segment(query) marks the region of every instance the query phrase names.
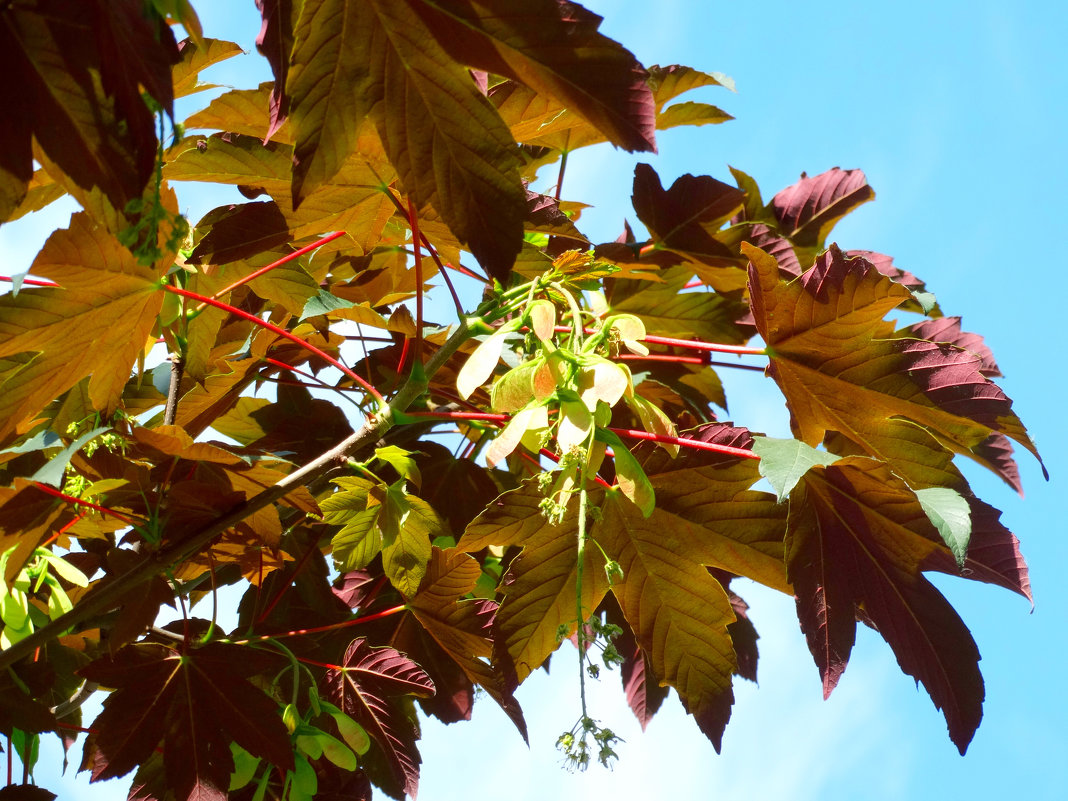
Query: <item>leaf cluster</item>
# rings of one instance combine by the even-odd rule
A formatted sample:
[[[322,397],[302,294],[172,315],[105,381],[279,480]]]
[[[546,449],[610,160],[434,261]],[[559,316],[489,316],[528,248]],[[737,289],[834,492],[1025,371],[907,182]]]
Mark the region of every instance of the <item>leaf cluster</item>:
[[[450,723],[469,718],[482,691],[528,736],[515,688],[573,638],[584,678],[597,677],[596,644],[644,728],[671,689],[718,751],[733,707],[735,677],[757,680],[757,630],[731,582],[745,577],[791,596],[828,695],[847,666],[858,622],[876,629],[946,717],[950,737],[963,754],[983,715],[978,650],[961,618],[924,574],[933,570],[998,585],[1031,598],[1018,540],[972,491],[957,461],[971,459],[1020,491],[1012,443],[1039,455],[1002,389],[990,349],[943,311],[922,281],[879,252],[840,249],[829,237],[836,222],[875,195],[861,170],[829,169],[764,198],[754,178],[732,167],[732,182],[685,174],[667,186],[648,163],[634,168],[632,202],[644,239],[627,226],[616,242],[592,242],[563,184],[568,158],[594,143],[651,153],[657,129],[729,121],[718,107],[680,95],[733,88],[728,77],[679,65],[644,67],[580,5],[549,0],[255,0],[264,24],[257,44],[275,80],[222,92],[179,124],[172,101],[208,88],[200,74],[241,49],[205,36],[187,0],[25,0],[0,5],[1,90],[12,114],[0,141],[0,218],[6,225],[69,193],[81,207],[0,300],[0,727],[31,775],[39,736],[88,731],[80,763],[94,781],[133,773],[132,799],[371,797],[371,785],[396,798],[418,791],[420,714]],[[761,369],[786,403],[793,439],[772,440],[726,420],[722,368]],[[577,766],[615,758],[615,735],[586,712],[584,692],[579,723],[560,742]],[[236,186],[245,202],[223,204],[187,226],[173,188],[184,181]],[[458,315],[451,326],[429,321],[423,299],[440,295],[444,283]],[[94,692],[106,693],[102,713],[83,722],[80,703]],[[462,298],[449,275],[473,278],[482,293]],[[235,621],[217,612],[228,590],[240,595]],[[897,310],[917,321],[901,326],[886,316]]]

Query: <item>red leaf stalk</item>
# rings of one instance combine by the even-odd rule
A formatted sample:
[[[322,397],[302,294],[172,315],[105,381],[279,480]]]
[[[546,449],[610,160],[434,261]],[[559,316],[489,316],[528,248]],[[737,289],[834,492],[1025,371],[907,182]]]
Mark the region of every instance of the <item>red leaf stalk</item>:
[[[765,348],[757,348],[742,346],[737,346],[693,340],[672,338],[653,335],[647,335],[643,341],[647,343],[681,347],[698,350],[745,355],[758,355],[767,356]]]
[[[57,287],[61,285],[50,281],[37,279],[23,278],[21,283],[28,285],[46,287]],[[6,281],[10,283],[14,283],[14,278],[9,276],[0,276],[0,281]]]
[[[698,356],[683,356],[668,354],[653,354],[651,353],[647,355],[629,354],[621,354],[616,357],[618,361],[631,361],[660,362],[682,364],[695,364],[706,365],[707,361],[703,358]]]
[[[322,626],[305,629],[295,630],[274,634],[267,634],[239,640],[230,640],[230,644],[244,644],[252,642],[263,641],[288,637],[299,636],[337,630],[369,622],[399,613],[407,610],[407,605],[399,605],[382,611],[368,615]]]
[[[423,298],[424,292],[422,262],[422,251],[418,219],[413,200],[409,196],[408,201],[408,214],[410,227],[412,232],[414,252],[414,267],[416,275],[417,292],[416,297],[416,337],[414,358],[415,364],[421,364],[423,356],[423,341],[422,337],[423,319]]]
[[[641,430],[609,428],[607,429],[620,436],[638,440],[643,440],[675,445],[692,449],[711,451],[728,455],[751,459],[760,459],[758,455],[750,450],[692,439],[656,434]]]
[[[383,406],[387,405],[385,399],[373,386],[339,361],[323,351],[289,332],[256,316],[230,305],[209,297],[170,284],[166,284],[162,287],[167,291],[219,308],[266,329],[288,340],[323,359],[340,370],[376,399]]]
[[[66,494],[47,485],[34,481],[33,486],[40,490],[63,500],[70,504],[84,506],[114,517],[131,526],[137,525],[133,520],[119,513],[105,507]]]
[[[216,299],[238,287],[247,283],[275,269],[344,235],[345,231],[337,231],[282,257],[274,262],[247,275],[215,293],[212,297]]]
[[[693,350],[707,351],[743,355],[767,355],[766,349],[741,346],[736,346],[695,340],[666,337],[655,335],[647,335],[642,341],[653,344],[686,348]],[[568,332],[572,330],[569,326],[557,326],[553,329],[558,332]],[[585,333],[590,334],[594,333],[593,329],[586,328]]]

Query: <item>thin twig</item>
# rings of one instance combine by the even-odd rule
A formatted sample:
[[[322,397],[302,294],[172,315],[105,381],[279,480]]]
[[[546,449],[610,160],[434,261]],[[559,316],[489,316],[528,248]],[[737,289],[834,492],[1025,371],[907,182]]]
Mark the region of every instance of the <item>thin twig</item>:
[[[170,380],[163,421],[164,425],[174,425],[175,423],[180,393],[180,386],[184,372],[184,358],[176,353],[170,355],[169,359],[171,363]]]

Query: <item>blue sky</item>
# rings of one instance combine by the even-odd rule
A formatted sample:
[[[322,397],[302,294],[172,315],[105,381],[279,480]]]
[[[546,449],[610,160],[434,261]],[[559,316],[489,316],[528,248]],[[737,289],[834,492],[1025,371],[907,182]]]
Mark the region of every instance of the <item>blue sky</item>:
[[[823,2],[818,4],[603,0],[586,5],[606,17],[602,30],[627,45],[646,64],[680,63],[733,76],[739,91],[703,90],[692,98],[718,104],[738,119],[729,124],[661,133],[659,155],[639,157],[655,166],[666,185],[681,173],[708,174],[730,182],[728,163],[754,176],[767,197],[798,178],[836,166],[864,169],[878,197],[845,220],[832,235],[843,247],[879,250],[927,282],[947,313],[963,315],[964,328],[984,335],[1006,376],[1001,382],[1039,445],[1053,479],[1047,485],[1030,456],[1020,455],[1026,500],[967,464],[963,466],[980,496],[1002,509],[1031,566],[1036,608],[1002,589],[939,576],[934,579],[969,625],[982,653],[987,696],[984,720],[966,756],[960,758],[928,696],[898,670],[891,651],[869,630],[862,630],[848,670],[829,702],[822,701],[820,681],[797,625],[791,600],[751,585],[741,589],[761,636],[760,687],[741,681],[720,757],[673,700],[642,734],[624,705],[616,676],[608,674],[594,690],[593,713],[625,738],[615,771],[563,772],[553,743],[578,715],[572,653],[564,649],[549,676],[538,673],[519,691],[532,731],[529,751],[491,702],[479,702],[473,722],[449,727],[424,725],[422,799],[444,800],[575,798],[599,795],[806,801],[1017,797],[1040,801],[1065,797],[1068,702],[1063,676],[1068,628],[1068,585],[1058,573],[1068,560],[1064,509],[1056,499],[1068,471],[1064,363],[1057,358],[1063,314],[1057,241],[1065,229],[1068,62],[1063,46],[1068,14],[1063,5],[1043,2]],[[564,196],[593,204],[580,225],[593,239],[614,239],[627,215],[633,165],[639,158],[605,147],[578,153],[569,164]],[[773,385],[761,377],[724,375],[735,421],[772,434],[785,434],[785,412]],[[259,26],[251,0],[199,5],[206,33],[250,46]],[[22,272],[51,228],[66,223],[62,210],[27,227],[0,228],[4,273]],[[268,76],[262,60],[252,55],[217,68],[215,81],[247,87]],[[222,201],[185,192],[181,197],[193,220]],[[126,797],[118,786],[104,784],[97,798]],[[40,782],[58,789],[42,771]]]

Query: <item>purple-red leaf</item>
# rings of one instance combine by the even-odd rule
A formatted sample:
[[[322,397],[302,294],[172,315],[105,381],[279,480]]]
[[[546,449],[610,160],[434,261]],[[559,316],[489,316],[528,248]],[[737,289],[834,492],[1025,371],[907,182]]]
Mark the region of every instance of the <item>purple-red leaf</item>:
[[[458,62],[523,83],[581,116],[616,145],[630,151],[655,151],[655,107],[644,69],[627,49],[596,31],[602,19],[576,3],[553,0],[480,0],[471,3],[454,0],[419,0],[411,4],[444,49]]]
[[[883,464],[866,458],[847,457],[832,465],[811,467],[791,495],[786,547],[789,577],[796,590],[799,619],[822,677],[825,696],[832,691],[845,668],[853,645],[858,612],[864,615],[892,647],[901,669],[924,684],[937,708],[943,710],[952,740],[963,754],[982,718],[983,681],[978,668],[979,654],[967,628],[945,598],[921,574],[924,564],[936,551],[937,534],[912,491]]]
[[[139,197],[154,167],[157,145],[153,115],[141,97],[142,88],[170,113],[173,100],[171,66],[181,58],[169,27],[161,19],[144,15],[142,0],[41,0],[32,4],[15,4],[5,8],[0,19],[0,71],[5,77],[0,97],[7,118],[0,134],[0,220],[6,219],[24,194],[33,170],[32,137],[75,184],[85,189],[99,187],[119,210],[132,198]]]
[[[266,201],[218,207],[207,213],[196,226],[197,231],[206,231],[187,260],[191,264],[225,264],[243,259],[285,245],[291,241],[292,236],[288,222],[274,201]]]
[[[870,262],[879,272],[906,287],[916,295],[927,293],[925,283],[911,273],[894,266],[892,257],[881,253],[865,250],[847,250],[844,254],[850,258],[859,256]],[[941,312],[935,302],[926,310],[919,302],[907,301],[901,305],[903,309],[924,313],[934,318],[940,316]],[[928,296],[933,299],[933,294]]]
[[[162,645],[144,644],[125,646],[114,656],[96,660],[78,672],[87,679],[117,690],[104,701],[104,709],[91,726],[94,734],[85,744],[85,762],[93,766],[92,781],[121,776],[149,758],[162,740],[166,777],[180,799],[225,798],[233,763],[229,744],[233,741],[253,755],[263,757],[282,770],[293,770],[293,751],[276,702],[248,681],[249,677],[278,667],[276,658],[264,652],[233,645],[216,643],[183,652]]]
[[[417,736],[416,729],[394,697],[404,695],[429,696],[435,693],[434,683],[420,667],[394,648],[372,648],[364,637],[350,642],[340,668],[328,670],[324,682],[327,698],[364,727],[380,748],[395,778],[403,787],[404,791],[413,797],[417,794],[420,758],[415,743]]]
[[[270,125],[264,139],[269,140],[284,122],[288,114],[289,99],[283,90],[285,86],[289,68],[289,55],[293,45],[293,0],[254,0],[262,18],[261,30],[256,40],[257,48],[270,64],[275,79],[270,98]]]
[[[951,344],[978,357],[979,361],[977,369],[981,374],[989,378],[1003,376],[995,361],[992,352],[980,335],[962,331],[960,317],[945,317],[933,320],[925,320],[903,329],[903,333],[913,334],[919,338],[935,342]]]
[[[836,167],[812,178],[803,173],[799,182],[782,190],[773,197],[770,205],[783,233],[796,245],[822,247],[827,235],[836,222],[859,205],[874,198],[874,192],[867,183],[864,173],[859,170],[844,170]]]
[[[665,191],[655,170],[647,164],[638,164],[635,168],[632,200],[636,213],[659,245],[692,260],[715,266],[737,267],[737,256],[725,245],[711,235],[743,206],[745,198],[744,191],[707,176],[682,175]]]

